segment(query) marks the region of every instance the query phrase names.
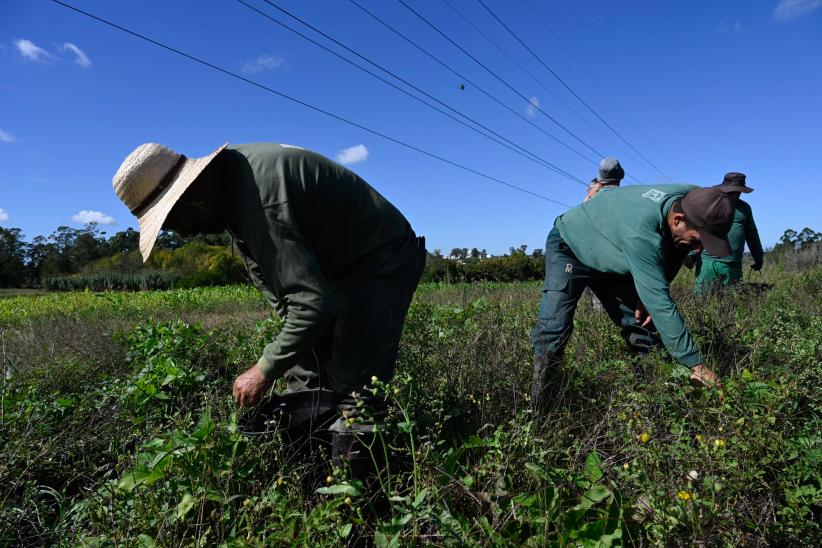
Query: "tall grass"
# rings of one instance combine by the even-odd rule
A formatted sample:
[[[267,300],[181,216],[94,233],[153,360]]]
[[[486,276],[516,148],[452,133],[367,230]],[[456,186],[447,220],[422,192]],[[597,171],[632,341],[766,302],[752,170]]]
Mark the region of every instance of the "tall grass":
[[[237,414],[229,395],[232,378],[251,364],[280,327],[259,296],[240,287],[96,296],[75,294],[0,300],[0,358],[5,364],[0,422],[0,544],[337,545],[342,543],[496,545],[819,545],[822,504],[822,267],[801,272],[768,274],[777,287],[765,293],[742,289],[701,299],[692,295],[686,275],[676,286],[677,301],[710,366],[720,374],[726,387],[720,392],[692,389],[686,371],[660,350],[641,357],[628,354],[617,331],[587,297],[582,301],[563,367],[561,390],[544,418],[532,415],[527,398],[532,350],[528,338],[538,303],[539,284],[426,285],[420,289],[408,315],[394,383],[366,388],[387,400],[391,409],[384,435],[393,463],[376,485],[363,485],[342,470],[331,470],[323,448],[306,454],[277,437],[248,439],[237,432]]]

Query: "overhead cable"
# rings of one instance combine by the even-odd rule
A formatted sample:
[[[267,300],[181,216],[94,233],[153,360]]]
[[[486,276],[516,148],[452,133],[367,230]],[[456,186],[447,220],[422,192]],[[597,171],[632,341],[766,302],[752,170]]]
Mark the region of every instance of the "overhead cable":
[[[458,118],[429,103],[388,80],[347,58],[306,35],[242,0],[237,0],[237,2],[272,22],[308,41],[318,47],[428,107],[442,114],[473,131],[546,168],[565,177],[574,182],[584,185],[585,183],[580,179],[486,126],[474,119],[440,100],[408,81],[350,48],[299,18],[271,3],[267,2],[301,23],[394,78],[479,127],[495,136],[489,135]]]
[[[591,158],[580,152],[515,110],[466,76],[462,74],[392,26],[388,23],[363,6],[355,0],[348,0],[365,13],[424,54],[455,75],[463,82],[468,84],[504,108],[530,125],[553,140],[582,158],[593,165],[597,165],[598,161]]]
[[[529,47],[520,39],[518,35],[495,14],[486,4],[483,0],[477,0],[488,12],[495,19],[548,71],[579,101],[621,140],[635,152],[647,163],[663,176],[673,182],[673,179],[664,172],[645,156],[628,141],[614,128],[595,110],[581,97]],[[403,0],[398,1],[403,2]]]
[[[501,83],[514,93],[533,106],[535,110],[539,112],[584,146],[601,158],[605,155],[593,147],[545,111],[538,105],[533,103],[528,97],[515,88],[513,86],[451,38],[421,14],[413,8],[404,0],[396,0],[427,25],[479,65]]]
[[[425,150],[396,138],[380,132],[274,89],[207,61],[129,29],[59,0],[51,0],[52,2],[104,24],[202,65],[292,102],[319,113],[342,122],[419,153],[507,187],[532,196],[568,208],[572,206],[487,174],[461,164]]]
[[[473,22],[449,0],[441,0],[468,25],[508,59],[555,100],[598,135],[623,152],[633,157],[633,155],[627,151],[620,145],[613,140],[611,136],[606,134],[597,127],[568,104],[558,95],[546,85],[512,55],[503,48],[492,38]]]
[[[603,93],[622,113],[626,118],[640,133],[649,142],[670,162],[677,168],[681,169],[676,163],[657,143],[648,133],[643,130],[626,109],[621,106],[609,92],[574,53],[553,29],[549,23],[540,15],[528,0],[521,0],[549,32],[582,70]]]

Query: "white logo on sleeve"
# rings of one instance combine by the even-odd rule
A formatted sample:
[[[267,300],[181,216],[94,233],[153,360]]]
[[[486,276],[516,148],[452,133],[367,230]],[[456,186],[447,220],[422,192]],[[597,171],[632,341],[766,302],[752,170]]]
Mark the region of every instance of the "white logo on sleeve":
[[[668,194],[664,192],[657,189],[651,189],[647,191],[641,196],[656,202],[659,202]]]
[[[568,273],[572,273],[573,271],[573,264],[569,263],[568,262],[565,266],[565,272]]]

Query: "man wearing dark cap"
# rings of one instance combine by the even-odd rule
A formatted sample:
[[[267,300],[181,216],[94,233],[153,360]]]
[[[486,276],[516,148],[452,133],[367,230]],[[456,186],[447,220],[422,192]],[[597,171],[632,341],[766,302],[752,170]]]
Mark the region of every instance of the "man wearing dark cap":
[[[536,351],[531,392],[532,401],[538,410],[544,408],[551,382],[572,331],[575,308],[585,288],[590,287],[614,323],[620,326],[626,339],[639,328],[648,328],[653,322],[669,352],[678,360],[691,369],[691,382],[700,386],[718,385],[718,377],[704,363],[670,294],[669,287],[690,250],[709,249],[716,257],[731,254],[726,236],[733,222],[734,210],[730,198],[718,189],[681,185],[637,186],[604,191],[594,199],[574,207],[556,219],[546,243],[545,260],[546,274],[537,322],[531,336]]]
[[[598,177],[593,179],[589,185],[587,194],[584,201],[586,202],[598,193],[602,189],[608,187],[618,187],[625,174],[623,169],[618,160],[614,158],[609,157],[601,160],[598,172]]]
[[[730,255],[723,257],[714,256],[707,249],[701,253],[701,260],[697,265],[695,289],[697,293],[706,294],[713,288],[731,285],[739,282],[742,277],[742,262],[746,241],[754,262],[751,268],[758,271],[762,268],[764,255],[757,228],[754,221],[750,205],[739,198],[741,193],[749,193],[754,190],[746,184],[746,175],[738,172],[730,172],[725,175],[722,183],[714,187],[727,194],[734,204],[734,221],[728,235],[731,251]]]

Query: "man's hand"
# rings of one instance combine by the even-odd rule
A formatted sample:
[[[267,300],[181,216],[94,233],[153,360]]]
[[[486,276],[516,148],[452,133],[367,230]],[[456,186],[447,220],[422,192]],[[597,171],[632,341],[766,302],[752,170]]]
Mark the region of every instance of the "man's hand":
[[[248,407],[252,407],[258,404],[262,396],[273,384],[273,380],[267,379],[255,365],[236,378],[233,385],[233,395],[236,403],[241,406]]]
[[[702,387],[722,388],[722,386],[717,375],[709,368],[701,364],[699,364],[691,369],[690,381],[693,386]]]
[[[637,302],[635,312],[635,318],[637,322],[643,327],[651,325],[652,321],[652,317],[649,315],[647,310],[641,302]]]

